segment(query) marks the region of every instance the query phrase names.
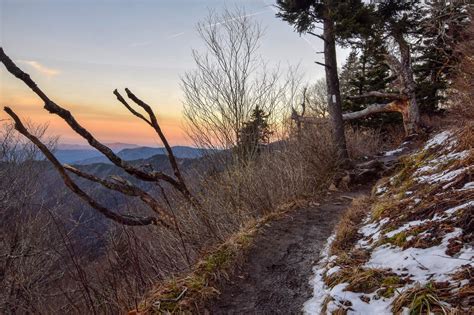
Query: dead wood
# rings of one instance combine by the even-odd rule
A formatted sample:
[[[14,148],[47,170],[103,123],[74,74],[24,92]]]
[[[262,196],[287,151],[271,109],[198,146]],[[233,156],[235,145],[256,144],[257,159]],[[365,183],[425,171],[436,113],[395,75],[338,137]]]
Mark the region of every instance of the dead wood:
[[[93,208],[100,212],[106,217],[114,221],[124,225],[136,226],[143,225],[149,225],[153,224],[156,225],[164,222],[160,219],[155,217],[138,217],[118,214],[110,210],[92,198],[77,185],[69,176],[62,165],[45,145],[35,136],[28,131],[19,118],[9,107],[5,107],[4,110],[14,121],[16,130],[27,138],[40,149],[45,156],[53,165],[60,175],[67,187],[78,196],[89,204]]]
[[[118,180],[112,181],[99,178],[70,166],[63,166],[40,140],[31,135],[23,125],[17,115],[9,108],[5,106],[5,111],[14,119],[16,129],[36,145],[51,162],[60,174],[67,187],[97,210],[109,218],[117,222],[128,225],[143,225],[160,223],[168,228],[177,226],[174,217],[170,216],[151,195],[131,184]],[[214,233],[206,213],[199,202],[189,190],[180,171],[178,164],[171,147],[160,127],[157,117],[151,107],[132,93],[129,89],[125,89],[128,98],[145,111],[148,118],[134,109],[120,94],[116,89],[113,93],[119,101],[135,116],[143,120],[154,129],[165,147],[169,161],[173,170],[174,177],[157,171],[146,171],[133,165],[119,157],[108,147],[99,141],[86,129],[79,123],[69,111],[52,101],[37,85],[28,74],[22,71],[4,52],[0,47],[0,60],[9,72],[23,82],[38,96],[44,101],[44,107],[48,112],[59,116],[78,134],[82,137],[93,147],[103,154],[115,165],[134,177],[143,181],[158,183],[164,181],[180,192],[185,199],[201,214],[201,218],[209,230]],[[117,191],[128,196],[138,197],[148,205],[155,213],[159,214],[160,218],[131,218],[114,213],[98,203],[78,187],[65,171],[72,172],[78,176],[97,183],[109,189]]]

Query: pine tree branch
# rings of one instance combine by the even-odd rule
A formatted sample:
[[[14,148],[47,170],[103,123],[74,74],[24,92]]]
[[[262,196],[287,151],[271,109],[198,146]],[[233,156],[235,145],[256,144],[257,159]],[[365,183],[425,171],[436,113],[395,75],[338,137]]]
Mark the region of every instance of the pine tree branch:
[[[326,40],[323,35],[317,34],[313,32],[309,31],[307,33],[314,36],[319,38],[326,42]]]
[[[330,66],[320,62],[316,61],[314,61],[315,63],[324,67],[331,68]]]

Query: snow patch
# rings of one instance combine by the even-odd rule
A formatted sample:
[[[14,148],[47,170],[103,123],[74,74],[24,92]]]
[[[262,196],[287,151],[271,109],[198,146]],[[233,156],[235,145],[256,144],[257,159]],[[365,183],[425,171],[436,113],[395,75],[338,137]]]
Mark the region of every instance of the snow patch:
[[[346,314],[358,314],[362,315],[369,314],[392,314],[391,310],[391,304],[394,298],[387,299],[383,298],[375,298],[376,293],[369,294],[357,293],[348,291],[344,291],[348,285],[347,283],[342,283],[333,287],[330,291],[331,296],[335,299],[328,304],[328,313],[335,311],[340,307],[343,306],[341,302],[345,301],[349,301],[352,305]],[[370,299],[367,303],[360,299],[364,296]],[[312,313],[315,314],[320,314],[318,313]]]
[[[399,153],[404,152],[402,151],[406,148],[403,147],[393,150],[385,152],[385,154],[383,155],[387,156],[391,156],[396,154]]]
[[[399,275],[410,274],[412,280],[425,284],[431,280],[440,281],[446,281],[450,279],[449,275],[453,273],[462,266],[468,264],[474,266],[473,258],[474,254],[474,250],[472,246],[467,246],[463,247],[457,257],[450,257],[445,254],[450,239],[460,236],[463,230],[457,227],[453,232],[446,234],[440,245],[427,248],[408,248],[403,250],[399,247],[387,244],[377,247],[372,253],[370,260],[366,263],[366,267],[375,268],[389,268]]]
[[[457,206],[449,209],[444,212],[451,215],[453,214],[459,210],[469,207],[474,207],[474,200]]]
[[[425,150],[433,147],[438,146],[444,143],[452,134],[450,131],[444,131],[436,135],[425,144],[424,148]]]
[[[474,182],[469,182],[467,183],[460,189],[461,191],[474,189]]]
[[[386,192],[388,188],[383,186],[379,186],[378,188],[377,186],[376,193],[378,195],[382,194]]]
[[[310,284],[313,288],[313,294],[312,298],[305,302],[303,306],[303,312],[306,314],[320,314],[322,306],[324,302],[325,298],[329,292],[329,289],[325,285],[323,278],[326,268],[325,269],[326,264],[330,261],[332,257],[329,257],[329,250],[331,245],[335,238],[335,233],[329,237],[325,246],[320,254],[320,261],[317,266],[313,267],[314,277],[309,280]]]
[[[389,238],[394,236],[399,233],[403,232],[413,227],[421,225],[429,221],[430,220],[416,220],[407,223],[395,230],[389,232],[384,235]]]
[[[471,167],[464,167],[464,168],[453,170],[448,170],[440,173],[429,175],[423,176],[421,176],[416,180],[420,183],[440,183],[449,182],[456,178],[458,176],[468,171]]]

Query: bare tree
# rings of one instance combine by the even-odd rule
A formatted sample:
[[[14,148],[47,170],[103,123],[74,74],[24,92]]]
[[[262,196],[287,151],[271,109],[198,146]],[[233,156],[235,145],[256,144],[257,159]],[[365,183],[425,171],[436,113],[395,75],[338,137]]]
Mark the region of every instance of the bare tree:
[[[257,106],[271,116],[275,114],[275,108],[281,103],[284,86],[279,84],[280,75],[279,70],[269,71],[266,64],[258,54],[258,50],[263,33],[260,24],[252,20],[244,10],[238,9],[232,11],[226,10],[221,14],[210,13],[206,21],[198,24],[197,30],[206,48],[206,52],[201,53],[193,49],[193,56],[197,68],[185,74],[181,80],[184,93],[184,113],[188,127],[188,133],[198,146],[212,148],[230,148],[235,146],[238,142],[241,129],[249,118],[251,113]]]
[[[117,176],[110,179],[102,179],[67,165],[62,165],[44,143],[29,131],[10,107],[4,107],[5,112],[13,119],[15,129],[31,141],[46,157],[53,165],[58,172],[68,188],[93,208],[109,219],[121,224],[134,226],[151,225],[160,225],[167,228],[178,229],[178,225],[173,214],[167,210],[155,199],[139,187]],[[44,107],[47,111],[60,117],[77,133],[85,139],[93,147],[102,153],[115,165],[134,177],[143,181],[158,183],[162,181],[168,183],[186,199],[195,209],[201,213],[201,218],[206,224],[209,230],[213,231],[203,209],[199,202],[190,192],[179,169],[178,164],[169,144],[160,127],[156,116],[150,106],[134,95],[129,89],[125,89],[128,98],[146,112],[146,116],[136,111],[115,89],[114,93],[119,101],[134,115],[143,120],[154,129],[164,145],[174,173],[174,177],[161,172],[153,171],[147,171],[142,168],[133,165],[123,160],[108,147],[100,142],[76,120],[69,111],[52,101],[37,85],[28,74],[22,71],[4,52],[0,47],[0,60],[10,73],[22,81],[38,96],[44,101]],[[140,198],[157,216],[150,216],[146,217],[116,213],[94,199],[77,185],[69,173],[76,175],[99,184],[109,189],[117,191],[127,196]]]
[[[0,161],[0,287],[0,313],[4,314],[25,313],[38,313],[55,307],[48,308],[51,297],[59,293],[59,289],[55,286],[62,276],[57,267],[62,259],[63,249],[52,227],[53,223],[47,212],[53,210],[43,202],[38,193],[43,183],[39,178],[43,178],[46,169],[44,164],[35,162],[40,158],[41,152],[33,145],[16,132],[11,124],[5,123],[0,130],[0,142],[1,146]],[[28,124],[29,128],[38,138],[42,138],[49,148],[54,148],[55,139],[47,139],[45,135],[46,125],[38,125]]]
[[[328,116],[327,94],[327,90],[326,83],[324,79],[319,79],[313,84],[308,87],[307,96],[307,104],[309,112],[312,116],[323,118]]]

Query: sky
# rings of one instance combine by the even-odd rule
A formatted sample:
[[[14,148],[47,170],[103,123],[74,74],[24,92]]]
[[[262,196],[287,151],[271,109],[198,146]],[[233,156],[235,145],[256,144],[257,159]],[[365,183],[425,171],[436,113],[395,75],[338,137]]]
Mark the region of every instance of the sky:
[[[106,142],[119,142],[157,146],[161,145],[151,128],[135,117],[119,104],[112,93],[115,88],[122,90],[127,87],[153,107],[171,145],[187,145],[192,144],[184,132],[184,121],[182,115],[183,94],[180,88],[180,77],[194,68],[191,50],[205,51],[196,31],[196,23],[204,21],[210,9],[218,12],[226,8],[241,7],[266,30],[259,52],[270,65],[299,65],[309,83],[324,76],[324,69],[313,62],[322,60],[322,55],[315,52],[322,50],[323,42],[312,35],[300,36],[285,22],[275,17],[274,0],[105,0],[0,0],[0,43],[5,52],[26,72],[30,75],[50,98],[73,113],[79,122],[87,128],[100,140]],[[48,134],[61,137],[59,142],[81,144],[85,143],[58,117],[47,113],[42,107],[42,102],[20,81],[9,74],[4,67],[0,65],[0,106],[10,106],[23,119],[28,119],[35,123],[49,123]],[[346,59],[347,51],[339,49],[338,63]],[[8,118],[2,110],[0,120]]]

